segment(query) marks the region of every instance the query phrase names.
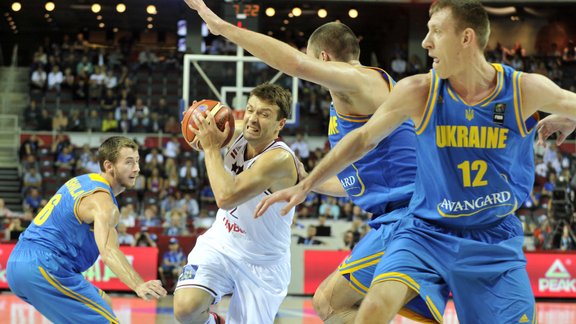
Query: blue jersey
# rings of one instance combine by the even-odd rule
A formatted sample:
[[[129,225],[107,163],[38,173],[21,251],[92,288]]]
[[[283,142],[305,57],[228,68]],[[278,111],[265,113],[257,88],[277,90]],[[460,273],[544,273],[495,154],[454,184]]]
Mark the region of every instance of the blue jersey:
[[[415,150],[416,140],[412,121],[407,121],[382,141],[371,151],[362,158],[346,168],[337,175],[352,201],[366,211],[378,216],[395,209],[395,202],[406,205],[414,192],[414,180],[416,173],[416,159]],[[332,104],[330,110],[330,119],[328,135],[331,146],[334,147],[345,135],[362,126],[370,119],[371,115],[340,115]],[[384,70],[373,68],[381,73],[383,77],[388,83],[391,90],[395,82]]]
[[[522,74],[507,66],[494,64],[497,74],[497,84],[493,92],[478,104],[470,105],[457,95],[447,80],[441,80],[432,69],[430,92],[421,124],[416,130],[417,138],[417,164],[416,191],[410,205],[410,211],[418,217],[429,220],[438,224],[456,228],[480,228],[494,224],[506,216],[511,215],[526,200],[533,186],[534,176],[534,131],[525,121],[534,121],[522,115],[522,107],[520,81]]]
[[[98,191],[103,191],[110,194],[115,204],[118,205],[111,188],[107,181],[101,175],[93,173],[79,176],[67,181],[56,193],[34,219],[30,226],[22,233],[19,240],[25,242],[32,242],[58,254],[61,265],[74,272],[83,272],[93,265],[99,254],[93,231],[93,224],[84,223],[78,216],[78,207],[81,200],[86,196]]]

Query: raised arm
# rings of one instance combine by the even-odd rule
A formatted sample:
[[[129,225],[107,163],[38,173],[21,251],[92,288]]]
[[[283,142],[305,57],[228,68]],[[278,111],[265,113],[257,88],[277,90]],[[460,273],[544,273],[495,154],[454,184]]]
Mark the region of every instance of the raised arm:
[[[118,235],[115,227],[119,220],[119,213],[118,209],[113,202],[111,196],[105,192],[97,192],[84,198],[81,202],[78,211],[81,219],[85,221],[93,221],[95,238],[100,254],[102,260],[113,272],[124,283],[140,297],[147,300],[151,297],[156,299],[165,296],[167,292],[162,286],[159,280],[153,280],[145,282],[129,263],[126,257],[119,248]]]
[[[378,109],[366,124],[348,134],[327,154],[307,177],[297,185],[264,198],[256,209],[255,217],[259,216],[273,203],[281,201],[289,202],[281,211],[284,215],[289,209],[302,202],[311,190],[362,157],[372,149],[384,138],[397,128],[402,122],[409,118],[413,119],[418,126],[423,111],[429,87],[429,75],[418,75],[404,79],[398,83],[388,98]]]
[[[200,16],[206,23],[213,34],[221,35],[243,48],[272,67],[287,74],[318,84],[335,91],[353,91],[363,86],[362,83],[350,82],[351,78],[357,80],[361,76],[361,72],[346,63],[336,62],[324,62],[307,55],[287,44],[271,37],[232,25],[219,17],[201,0],[185,0],[186,4],[192,9],[197,11]]]
[[[346,191],[340,182],[337,176],[335,176],[322,183],[314,187],[311,191],[318,193],[335,197],[346,197],[347,193]],[[308,176],[308,172],[305,169],[304,165],[299,160],[298,166],[298,170],[299,178],[302,179],[306,178]]]

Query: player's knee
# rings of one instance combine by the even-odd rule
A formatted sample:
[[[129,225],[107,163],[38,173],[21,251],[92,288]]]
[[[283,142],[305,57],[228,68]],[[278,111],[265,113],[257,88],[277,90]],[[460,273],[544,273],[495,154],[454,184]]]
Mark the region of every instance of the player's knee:
[[[181,293],[174,295],[174,315],[177,321],[181,323],[194,323],[202,317],[204,313],[208,311],[208,307],[206,307],[206,303],[202,300],[200,300],[189,294]]]

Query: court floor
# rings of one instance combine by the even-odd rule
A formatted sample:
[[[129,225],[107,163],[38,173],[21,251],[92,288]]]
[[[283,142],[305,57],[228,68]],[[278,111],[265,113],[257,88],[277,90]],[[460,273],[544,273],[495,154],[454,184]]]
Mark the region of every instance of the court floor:
[[[167,297],[160,301],[144,301],[130,295],[119,295],[113,297],[114,310],[122,324],[169,324],[176,323],[173,317],[172,296]],[[46,324],[50,322],[45,319],[31,306],[22,301],[9,292],[0,292],[0,324]],[[313,324],[322,323],[315,314],[312,306],[310,297],[298,297],[288,296],[284,302],[274,324]],[[576,323],[576,301],[556,302],[540,301],[538,305],[538,324],[571,324]],[[452,302],[450,302],[444,315],[444,324],[454,324],[458,323]],[[219,313],[225,314],[229,299],[225,299],[213,309]],[[397,324],[410,324],[417,323],[398,316],[392,323]]]

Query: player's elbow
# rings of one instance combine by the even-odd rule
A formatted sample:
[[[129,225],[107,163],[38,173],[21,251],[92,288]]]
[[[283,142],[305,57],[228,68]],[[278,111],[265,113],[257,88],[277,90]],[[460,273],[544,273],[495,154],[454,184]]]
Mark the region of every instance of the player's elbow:
[[[219,208],[227,210],[234,208],[237,205],[235,200],[232,195],[228,194],[223,194],[221,195],[216,195],[216,203],[218,207]]]
[[[375,148],[378,144],[373,135],[368,131],[362,128],[359,128],[357,134],[356,138],[354,142],[356,144],[352,146],[352,150],[349,152],[354,158],[354,160],[357,160]]]

